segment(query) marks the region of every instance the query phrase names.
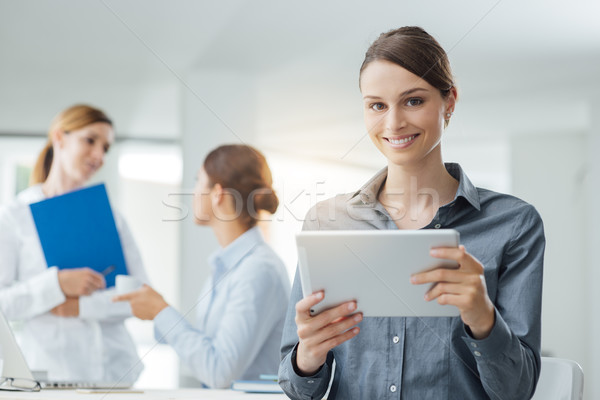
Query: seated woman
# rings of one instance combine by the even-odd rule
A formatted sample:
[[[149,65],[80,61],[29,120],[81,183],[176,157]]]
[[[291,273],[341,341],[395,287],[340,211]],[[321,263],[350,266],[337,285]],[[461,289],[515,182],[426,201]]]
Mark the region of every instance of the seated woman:
[[[75,105],[61,112],[51,124],[48,141],[41,153],[32,174],[32,186],[21,192],[14,201],[0,210],[0,306],[7,319],[23,321],[23,329],[17,332],[27,362],[33,370],[47,371],[49,379],[103,382],[135,382],[143,368],[132,339],[125,327],[124,320],[132,315],[129,307],[111,302],[112,292],[101,290],[106,286],[103,275],[89,268],[62,269],[58,266],[47,265],[30,209],[29,204],[82,188],[103,165],[105,156],[114,140],[114,132],[111,120],[99,109],[85,105]],[[119,213],[114,214],[129,274],[144,282],[147,280],[139,252],[126,223]]]
[[[198,326],[191,326],[181,314],[167,304],[161,295],[148,286],[131,293],[115,297],[114,301],[129,301],[134,315],[141,319],[154,321],[157,337],[172,346],[181,359],[199,381],[211,388],[227,388],[236,379],[258,379],[260,374],[276,374],[279,362],[279,348],[290,288],[289,279],[283,262],[265,241],[257,225],[261,209],[273,214],[278,206],[278,200],[272,188],[271,173],[263,155],[254,148],[244,145],[224,145],[210,152],[198,172],[193,205],[195,223],[211,227],[221,247],[209,259],[212,269],[212,276],[204,286],[196,306]]]
[[[359,304],[351,300],[312,317],[310,309],[327,295],[321,291],[303,298],[298,275],[294,283],[282,343],[282,360],[279,373],[280,385],[291,399],[321,399],[331,382],[330,399],[529,399],[533,395],[540,371],[541,302],[543,261],[545,242],[541,218],[533,206],[512,196],[475,187],[458,164],[442,162],[441,137],[455,110],[457,94],[447,55],[435,39],[419,27],[405,27],[382,34],[367,51],[359,76],[366,127],[372,142],[387,159],[387,166],[357,191],[319,203],[307,214],[316,217],[305,221],[305,230],[372,229],[456,229],[460,234],[461,247],[436,249],[431,256],[456,261],[459,269],[440,268],[414,275],[411,283],[429,286],[424,300],[457,307],[461,317],[379,317],[363,318]]]

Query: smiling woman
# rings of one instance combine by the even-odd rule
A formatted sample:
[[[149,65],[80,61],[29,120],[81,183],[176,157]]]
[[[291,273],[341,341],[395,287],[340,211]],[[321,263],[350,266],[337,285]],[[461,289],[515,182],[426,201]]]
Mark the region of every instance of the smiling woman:
[[[517,198],[475,187],[459,165],[442,162],[441,138],[456,106],[457,94],[446,54],[434,38],[419,27],[404,27],[381,35],[368,50],[360,72],[360,87],[363,95],[365,124],[372,142],[387,159],[387,166],[356,191],[321,202],[307,213],[304,230],[386,229],[429,229],[450,228],[460,232],[461,245],[457,248],[439,248],[431,251],[431,257],[454,260],[460,267],[454,270],[439,268],[415,274],[409,279],[416,285],[431,285],[423,300],[456,306],[461,317],[374,317],[363,320],[360,303],[351,300],[313,316],[309,311],[328,294],[320,291],[303,298],[298,273],[294,283],[283,336],[279,381],[289,398],[322,398],[331,381],[330,399],[343,398],[478,399],[526,399],[533,396],[540,370],[541,295],[543,258],[545,242],[541,219],[534,207]]]

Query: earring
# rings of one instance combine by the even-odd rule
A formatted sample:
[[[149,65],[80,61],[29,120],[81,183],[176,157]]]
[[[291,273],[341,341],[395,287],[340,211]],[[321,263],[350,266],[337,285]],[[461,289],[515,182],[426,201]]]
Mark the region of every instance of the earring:
[[[446,118],[449,119],[450,119],[450,118],[453,114],[452,112],[448,112],[447,114],[446,112]]]

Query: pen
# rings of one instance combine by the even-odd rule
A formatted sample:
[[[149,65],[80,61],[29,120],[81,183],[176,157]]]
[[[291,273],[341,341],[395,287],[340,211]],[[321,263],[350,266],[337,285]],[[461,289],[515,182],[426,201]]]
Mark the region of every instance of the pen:
[[[114,271],[116,267],[113,265],[111,265],[109,266],[101,272],[102,275],[106,277],[109,274]]]

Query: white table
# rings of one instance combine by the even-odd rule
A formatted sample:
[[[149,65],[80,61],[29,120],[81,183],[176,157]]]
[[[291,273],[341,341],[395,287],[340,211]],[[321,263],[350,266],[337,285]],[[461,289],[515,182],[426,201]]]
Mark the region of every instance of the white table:
[[[136,390],[143,390],[143,393],[124,393],[120,392],[110,393],[81,393],[75,390],[43,390],[39,392],[16,392],[0,391],[0,399],[23,400],[21,399],[42,400],[52,399],[69,400],[73,399],[80,400],[175,400],[186,399],[209,400],[275,400],[288,399],[284,394],[252,394],[229,390],[191,389],[163,390],[153,390],[133,389]]]

